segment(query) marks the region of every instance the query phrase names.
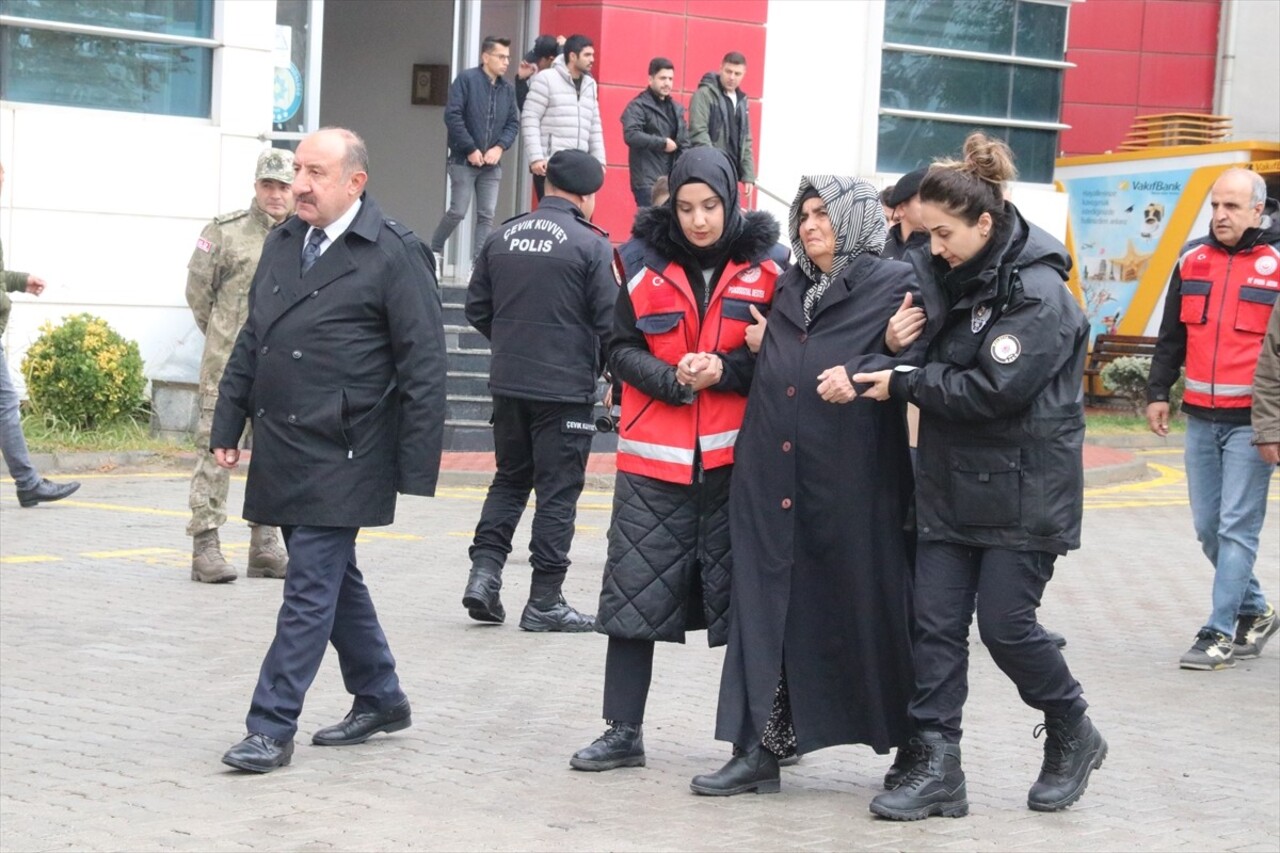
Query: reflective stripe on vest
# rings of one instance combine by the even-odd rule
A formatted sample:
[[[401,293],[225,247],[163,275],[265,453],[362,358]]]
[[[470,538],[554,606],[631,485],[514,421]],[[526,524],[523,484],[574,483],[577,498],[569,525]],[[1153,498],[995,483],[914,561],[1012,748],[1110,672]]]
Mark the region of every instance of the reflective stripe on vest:
[[[617,451],[623,453],[629,453],[642,458],[662,462],[667,462],[685,465],[692,465],[694,460],[694,450],[673,446],[663,445],[623,438],[619,438],[617,444]]]
[[[704,435],[699,437],[699,445],[704,452],[732,447],[734,444],[739,433],[739,429],[732,430],[710,435]]]
[[[1252,385],[1233,385],[1217,384],[1186,378],[1185,383],[1186,390],[1222,397],[1250,397],[1252,392]]]

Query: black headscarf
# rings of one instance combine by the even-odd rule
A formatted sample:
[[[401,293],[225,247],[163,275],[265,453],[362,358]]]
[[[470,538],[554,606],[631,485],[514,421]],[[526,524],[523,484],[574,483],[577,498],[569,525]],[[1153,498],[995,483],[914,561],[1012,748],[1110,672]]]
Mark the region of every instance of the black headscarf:
[[[715,148],[701,147],[688,150],[679,157],[669,177],[671,194],[667,204],[672,214],[669,230],[671,240],[686,251],[701,269],[720,267],[743,227],[743,218],[738,203],[737,180],[733,165],[724,153]],[[724,230],[717,242],[707,247],[697,247],[690,243],[680,226],[676,207],[678,190],[687,183],[704,183],[720,198],[724,211]]]

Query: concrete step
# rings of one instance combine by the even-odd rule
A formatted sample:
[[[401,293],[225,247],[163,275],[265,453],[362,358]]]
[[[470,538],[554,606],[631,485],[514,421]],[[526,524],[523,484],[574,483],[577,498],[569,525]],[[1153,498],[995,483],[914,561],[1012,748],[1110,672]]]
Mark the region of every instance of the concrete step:
[[[478,373],[488,374],[490,359],[490,351],[486,348],[466,348],[451,346],[447,348],[447,369],[451,372]]]
[[[446,326],[465,326],[469,327],[465,314],[465,303],[447,301],[442,304],[443,322]]]
[[[446,414],[446,420],[451,422],[466,421],[477,421],[487,424],[492,414],[493,403],[491,397],[487,395],[456,395],[450,394],[447,401]]]
[[[450,370],[447,376],[447,389],[449,396],[461,395],[481,397],[489,394],[488,381],[489,376],[487,372],[476,372],[454,371]]]
[[[485,337],[468,325],[444,324],[446,347],[450,349],[457,349],[488,350],[488,341]]]

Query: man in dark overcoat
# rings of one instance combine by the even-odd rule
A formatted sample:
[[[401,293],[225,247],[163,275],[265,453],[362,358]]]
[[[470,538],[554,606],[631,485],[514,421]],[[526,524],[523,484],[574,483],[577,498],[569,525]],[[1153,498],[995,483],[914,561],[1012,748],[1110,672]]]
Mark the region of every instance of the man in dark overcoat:
[[[256,452],[249,471],[243,515],[248,521],[281,527],[290,560],[274,639],[263,663],[246,724],[248,736],[224,755],[224,764],[261,774],[289,764],[302,701],[331,641],[354,706],[343,721],[314,733],[313,744],[334,746],[361,743],[375,733],[397,731],[410,725],[410,706],[395,673],[395,663],[356,562],[354,544],[360,527],[392,524],[397,494],[433,495],[439,469],[445,407],[445,350],[439,294],[428,250],[411,231],[383,214],[364,188],[369,174],[365,143],[351,131],[332,127],[305,138],[296,149],[293,190],[297,212],[269,235],[252,285],[249,313],[221,381],[209,444],[220,465],[233,469],[239,460],[238,441],[247,417],[252,417]]]

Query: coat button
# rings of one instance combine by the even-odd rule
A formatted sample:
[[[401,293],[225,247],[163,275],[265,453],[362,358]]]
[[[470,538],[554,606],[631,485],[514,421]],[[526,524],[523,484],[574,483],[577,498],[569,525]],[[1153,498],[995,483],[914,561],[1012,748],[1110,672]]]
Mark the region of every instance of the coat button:
[[[293,424],[297,424],[297,418],[295,414],[290,414],[287,418],[288,423]]]
[[[804,343],[807,341],[807,333],[801,333],[799,336],[799,342]]]
[[[784,498],[781,502],[781,506],[783,510],[788,510],[792,507],[793,503],[790,498]]]
[[[260,418],[264,417],[265,413],[265,411],[263,408],[259,408],[256,413],[256,417]]]
[[[310,293],[311,298],[315,298],[318,297],[318,289],[317,291],[313,291],[311,295]]]
[[[782,444],[782,452],[790,452],[793,446],[790,441],[784,441]]]
[[[298,350],[294,350],[291,354],[292,358],[296,360],[302,358],[302,353]]]
[[[796,393],[796,389],[795,386],[788,386],[785,392],[787,397],[794,397]]]
[[[269,349],[268,345],[263,345],[260,349],[260,354],[265,355],[268,353]]]

